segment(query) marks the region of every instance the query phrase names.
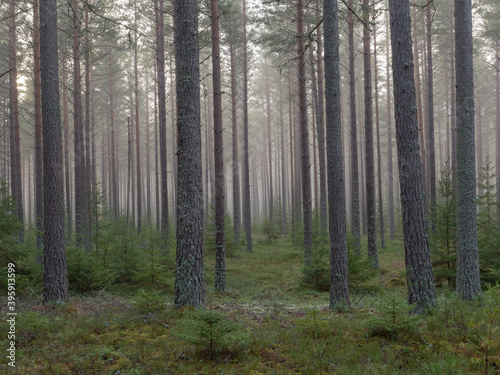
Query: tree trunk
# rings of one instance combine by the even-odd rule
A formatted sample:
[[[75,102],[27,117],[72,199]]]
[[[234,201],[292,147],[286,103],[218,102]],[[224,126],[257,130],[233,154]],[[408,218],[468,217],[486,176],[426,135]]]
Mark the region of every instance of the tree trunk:
[[[389,223],[390,239],[395,241],[395,228],[394,205],[394,188],[393,149],[392,126],[391,103],[391,95],[390,72],[389,66],[390,64],[389,39],[389,17],[387,14],[386,25],[386,35],[388,36],[386,39],[386,77],[387,81],[386,85],[387,89],[387,155],[388,183],[388,197]]]
[[[92,196],[91,192],[92,180],[91,152],[90,141],[90,93],[91,89],[90,76],[90,51],[89,28],[89,19],[88,8],[86,5],[85,10],[85,49],[84,53],[85,59],[85,166],[86,180],[85,184],[86,188],[87,218],[88,222],[88,230],[89,238],[88,236],[89,246],[92,244],[92,232],[93,228],[92,211]]]
[[[243,0],[243,144],[243,206],[244,224],[247,247],[247,251],[252,251],[253,249],[252,243],[251,220],[250,182],[249,159],[248,118],[248,72],[247,41],[246,10],[246,0]]]
[[[164,12],[163,10],[164,0],[155,0],[156,20],[156,40],[157,76],[159,123],[160,164],[161,182],[161,230],[164,236],[165,244],[168,237],[169,226],[168,215],[168,202],[167,161],[166,138],[166,119],[165,68],[165,54],[164,50],[165,46],[164,37]]]
[[[43,134],[43,161],[44,169],[43,173],[44,207],[44,264],[43,287],[43,303],[62,301],[67,302],[69,298],[65,245],[64,198],[62,148],[59,87],[58,68],[57,35],[57,0],[40,0],[40,43],[41,77],[41,95]]]
[[[145,124],[146,128],[145,133],[146,165],[146,219],[149,225],[152,219],[151,208],[151,162],[150,153],[151,155],[150,146],[150,124],[149,101],[149,91],[148,76],[146,76],[146,89],[145,93],[146,99],[146,106],[145,117],[146,115]]]
[[[337,0],[324,0],[325,72],[326,116],[328,177],[330,252],[330,308],[336,308],[349,306],[349,290],[348,255],[346,229],[346,218],[344,177],[343,156],[341,136],[340,74],[339,51],[338,7]]]
[[[283,102],[282,89],[282,78],[280,74],[279,81],[279,91],[280,95],[279,99],[280,121],[280,135],[281,157],[281,207],[282,213],[281,232],[284,237],[286,235],[287,213],[287,197],[286,178],[285,155],[285,150],[284,125]]]
[[[84,246],[87,250],[89,247],[89,222],[88,207],[85,160],[84,133],[83,125],[81,117],[81,89],[79,35],[79,31],[80,23],[78,15],[78,4],[77,0],[73,0],[72,4],[73,18],[73,101],[74,109],[73,113],[74,131],[75,180],[74,184],[75,194],[75,222],[76,240],[78,246]]]
[[[272,144],[271,121],[271,113],[270,94],[269,85],[268,68],[267,61],[264,57],[265,67],[265,72],[266,94],[266,109],[267,125],[268,147],[269,169],[269,206],[268,210],[269,214],[269,218],[272,226],[273,218],[273,185],[272,162]]]
[[[71,191],[71,187],[70,183],[71,179],[70,174],[69,129],[69,117],[67,85],[66,81],[67,79],[66,62],[66,58],[63,56],[62,82],[63,98],[63,121],[64,143],[64,159],[65,181],[66,209],[66,229],[67,233],[71,233],[72,228]]]
[[[37,258],[37,263],[41,264],[43,260],[42,257],[43,239],[42,234],[44,229],[43,216],[43,164],[42,135],[41,93],[40,49],[39,0],[33,0],[33,27],[34,31],[33,36],[34,41],[33,45],[34,51],[34,108],[35,138],[35,218],[36,236]]]
[[[350,103],[350,138],[351,142],[350,167],[351,174],[350,177],[351,181],[350,185],[351,189],[351,235],[355,238],[356,244],[355,250],[359,252],[360,242],[360,213],[359,190],[359,178],[358,161],[357,138],[356,107],[355,69],[354,29],[353,0],[349,0],[348,23],[349,63],[349,81]]]
[[[114,97],[114,92],[113,90],[114,84],[112,66],[111,46],[110,45],[108,50],[109,76],[109,110],[110,114],[111,146],[111,179],[112,201],[112,209],[115,222],[118,218],[119,208],[119,190],[118,177],[117,173],[118,169],[116,157],[117,153],[115,147],[116,143],[115,138],[115,120]]]
[[[372,267],[378,270],[379,266],[377,251],[376,216],[375,199],[375,187],[374,166],[373,143],[372,94],[371,69],[370,44],[370,31],[366,24],[363,28],[364,81],[365,107],[365,157],[366,179],[366,193],[367,215],[368,251]],[[370,9],[369,4],[369,0],[363,0],[363,18],[365,22],[369,22],[369,15]]]
[[[175,307],[181,307],[187,305],[196,307],[205,305],[205,289],[203,255],[203,207],[200,114],[199,63],[198,28],[198,8],[196,0],[175,1],[176,27],[174,31],[176,50],[176,95],[178,119],[178,173],[177,242],[175,292]]]
[[[16,212],[18,220],[23,226],[19,231],[17,237],[18,244],[24,241],[24,217],[23,204],[22,181],[21,167],[20,144],[19,113],[17,78],[16,34],[15,2],[11,0],[9,6],[10,19],[9,22],[9,63],[11,70],[9,73],[9,103],[10,109],[9,113],[10,131],[10,152],[11,174],[11,190],[13,198],[16,203]]]
[[[427,237],[425,203],[423,191],[420,156],[420,151],[418,146],[418,124],[416,110],[416,96],[414,78],[414,71],[411,66],[413,59],[412,53],[411,24],[408,0],[389,0],[391,32],[396,131],[400,177],[401,200],[405,251],[405,262],[407,273],[408,301],[410,305],[416,304],[414,312],[420,313],[435,304],[436,294],[428,241]]]
[[[142,187],[140,143],[140,133],[139,128],[140,128],[139,105],[139,89],[138,66],[138,38],[137,27],[134,33],[134,87],[135,109],[135,120],[136,140],[135,138],[136,146],[136,167],[137,201],[137,232],[140,233],[142,228]],[[134,4],[135,13],[134,20],[135,25],[137,25],[137,1]]]
[[[381,248],[385,250],[385,238],[383,212],[382,184],[381,148],[380,141],[380,129],[379,106],[378,81],[377,47],[376,38],[376,27],[374,24],[373,28],[374,42],[374,57],[375,99],[376,125],[377,149],[377,167],[378,189],[379,216],[380,234]]]
[[[479,258],[477,236],[476,178],[475,161],[474,104],[473,63],[472,20],[471,0],[455,0],[455,49],[456,79],[457,161],[457,242],[456,246],[457,258],[457,279],[456,284],[457,292],[463,300],[473,300],[482,294],[479,271]]]
[[[430,218],[431,222],[431,228],[433,232],[435,231],[436,199],[436,177],[434,127],[434,108],[433,85],[433,70],[432,47],[432,4],[428,4],[426,12],[427,38],[427,124],[426,131],[427,135],[425,144],[427,149],[427,179],[429,187],[431,210]]]
[[[304,36],[304,22],[303,9],[304,5],[303,0],[297,0],[297,34],[298,38],[297,49],[298,61],[299,103],[300,137],[302,182],[302,198],[303,216],[304,244],[305,262],[306,266],[310,265],[312,261],[312,214],[311,191],[310,161],[309,148],[308,120],[307,115],[306,80],[305,68],[304,45],[303,34]]]
[[[237,90],[236,67],[236,58],[234,48],[234,33],[232,27],[232,22],[230,19],[229,24],[229,37],[230,59],[231,85],[232,136],[232,164],[233,198],[233,211],[234,233],[235,243],[239,244],[240,233],[241,213],[240,180],[239,171],[239,165],[238,132],[237,109]]]
[[[225,254],[225,232],[224,223],[225,209],[224,204],[225,192],[225,188],[223,154],[223,138],[222,105],[221,72],[220,60],[219,31],[219,11],[218,0],[210,0],[211,25],[212,59],[213,93],[214,115],[214,149],[215,171],[215,240],[216,253],[215,274],[215,289],[218,291],[224,291],[226,287]]]
[[[417,117],[419,132],[419,137],[421,154],[422,172],[423,184],[424,192],[427,192],[426,160],[426,149],[424,127],[424,121],[422,99],[421,89],[420,64],[418,45],[417,20],[416,6],[413,9],[413,20],[412,24],[413,36],[413,48],[414,66],[415,72],[414,72],[416,92],[417,113]]]

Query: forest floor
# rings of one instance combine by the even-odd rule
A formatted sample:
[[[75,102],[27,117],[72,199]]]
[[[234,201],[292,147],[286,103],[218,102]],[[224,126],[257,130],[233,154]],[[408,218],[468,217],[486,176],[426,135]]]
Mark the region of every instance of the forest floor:
[[[207,311],[201,312],[186,308],[178,310],[173,307],[173,272],[162,289],[113,287],[85,295],[73,295],[70,305],[43,306],[39,296],[19,298],[17,302],[16,345],[16,369],[10,368],[4,351],[0,361],[0,373],[39,374],[343,374],[500,374],[500,287],[490,288],[479,302],[465,303],[457,300],[448,288],[439,289],[438,306],[426,317],[409,315],[406,303],[406,282],[402,241],[391,241],[385,250],[379,250],[380,272],[351,291],[351,309],[338,312],[329,310],[329,293],[302,285],[303,256],[300,247],[285,239],[270,244],[263,236],[254,239],[254,251],[234,250],[227,259],[227,293],[214,292],[214,255],[208,252],[205,264],[207,291]],[[171,253],[167,256],[169,270],[173,271],[175,255]],[[0,326],[2,333],[8,330],[7,319],[2,319]]]

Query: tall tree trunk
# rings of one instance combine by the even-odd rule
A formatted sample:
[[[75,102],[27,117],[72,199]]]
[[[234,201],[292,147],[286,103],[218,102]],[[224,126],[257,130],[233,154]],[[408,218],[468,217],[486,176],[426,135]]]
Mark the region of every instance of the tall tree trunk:
[[[9,78],[9,103],[10,109],[9,113],[10,131],[10,152],[11,174],[11,189],[12,195],[16,203],[16,212],[19,222],[23,225],[19,231],[16,239],[20,243],[24,241],[24,215],[23,204],[22,181],[21,167],[20,144],[19,113],[17,78],[16,34],[16,12],[14,0],[11,0],[9,6],[10,19],[9,20],[9,63],[10,67]]]
[[[241,213],[240,180],[239,171],[239,159],[238,136],[237,103],[237,90],[236,67],[236,60],[234,48],[234,32],[232,28],[232,19],[229,22],[229,36],[230,58],[231,85],[232,137],[232,159],[233,203],[233,211],[234,233],[235,243],[239,244],[240,233]]]
[[[62,79],[63,101],[63,122],[64,144],[64,159],[65,181],[66,209],[66,230],[68,234],[71,233],[72,228],[71,191],[71,183],[70,185],[71,177],[70,173],[69,130],[69,115],[68,102],[67,83],[66,58],[63,56]]]
[[[266,58],[264,58],[265,66],[265,72],[266,94],[266,109],[267,125],[268,147],[269,169],[269,218],[272,226],[273,218],[273,185],[272,162],[272,144],[271,121],[271,114],[270,93],[269,86],[268,67]]]
[[[389,0],[391,34],[396,130],[400,179],[401,200],[405,251],[405,262],[407,273],[408,301],[410,305],[415,304],[414,311],[418,313],[435,304],[436,294],[428,241],[427,237],[425,203],[423,189],[419,147],[415,147],[418,143],[418,123],[415,111],[416,103],[416,96],[414,78],[414,72],[410,65],[413,61],[412,50],[410,9],[408,0]]]
[[[299,101],[300,137],[302,166],[302,200],[303,212],[304,244],[305,262],[306,266],[310,265],[312,261],[312,219],[311,186],[310,166],[309,143],[307,109],[306,85],[305,62],[304,52],[305,53],[303,36],[304,32],[303,0],[297,0],[297,31],[298,41],[297,45],[298,65]]]
[[[339,49],[338,8],[337,0],[324,0],[325,70],[326,118],[328,171],[330,256],[330,308],[349,306],[349,290],[348,257],[346,226],[346,219],[344,173],[341,134],[340,74]]]
[[[155,138],[155,195],[156,217],[156,230],[159,231],[161,219],[160,215],[161,209],[160,211],[162,199],[160,195],[159,167],[158,164],[159,157],[158,148],[158,96],[160,95],[155,94],[158,92],[157,85],[157,81],[155,78],[154,83],[154,106],[155,110],[154,114]],[[155,77],[157,77],[157,67],[155,64]]]
[[[146,115],[145,124],[146,129],[145,132],[146,166],[146,219],[149,225],[152,219],[151,208],[151,166],[150,153],[151,155],[150,146],[150,124],[149,101],[149,91],[148,76],[146,76],[146,106],[145,117]]]
[[[161,230],[164,235],[165,243],[168,237],[169,226],[168,217],[168,202],[167,161],[166,138],[166,122],[165,71],[165,54],[164,50],[165,46],[164,37],[164,12],[163,10],[164,0],[155,0],[156,28],[156,44],[157,72],[158,98],[159,120],[160,165],[161,175]]]
[[[87,188],[87,181],[85,163],[84,130],[81,115],[81,87],[79,35],[80,22],[78,14],[78,4],[77,0],[72,0],[73,24],[73,101],[74,109],[73,113],[74,131],[75,180],[74,184],[75,194],[75,222],[76,240],[78,246],[84,246],[87,250],[89,247],[89,224]]]
[[[198,8],[196,0],[175,1],[176,27],[174,31],[176,50],[176,91],[178,135],[178,173],[177,242],[175,292],[175,307],[181,307],[187,305],[194,306],[205,305],[205,289],[203,255],[203,210],[200,112],[199,63],[198,28]]]
[[[175,97],[174,99],[175,86],[172,62],[172,59],[170,55],[169,60],[170,88],[171,112],[171,119],[172,153],[172,167],[171,167],[173,171],[172,176],[172,209],[173,219],[176,220],[175,214],[176,212],[177,172],[176,154],[177,150],[176,142],[175,109]]]
[[[324,82],[323,59],[322,29],[318,27],[317,32],[316,54],[318,74],[318,109],[317,120],[318,144],[319,173],[320,189],[320,229],[326,233],[327,227],[327,181],[326,174],[325,125]],[[316,18],[319,23],[320,17],[320,9],[319,0],[316,0]]]
[[[368,237],[368,252],[372,267],[378,270],[379,266],[377,251],[376,217],[375,198],[374,156],[373,153],[373,134],[372,93],[370,45],[370,31],[367,25],[364,25],[363,30],[364,80],[365,108],[365,156],[366,178],[367,225]],[[369,0],[363,0],[363,19],[366,23],[370,19],[369,15],[370,11]]]
[[[455,68],[455,41],[453,9],[454,0],[450,0],[449,5],[449,17],[450,23],[449,27],[450,49],[450,83],[449,87],[451,88],[450,99],[450,117],[451,139],[451,155],[452,177],[455,193],[456,195],[457,169],[457,156],[456,133],[456,101]]]
[[[475,162],[474,104],[473,63],[472,18],[471,0],[455,0],[455,49],[456,79],[457,161],[457,241],[456,245],[457,259],[457,292],[463,300],[471,300],[481,295],[481,287],[479,271],[479,258],[477,236],[476,177]]]
[[[377,150],[377,167],[378,189],[379,217],[381,249],[385,249],[385,241],[384,220],[382,190],[382,175],[381,156],[380,133],[379,103],[378,84],[378,73],[377,54],[376,31],[376,27],[374,24],[373,28],[374,42],[374,66],[375,100],[376,124]]]
[[[395,241],[395,228],[394,205],[394,188],[393,149],[392,126],[391,103],[391,95],[390,72],[389,66],[390,64],[389,39],[389,16],[387,13],[386,26],[386,75],[387,83],[386,81],[387,93],[387,158],[388,180],[388,195],[389,225],[390,239]]]
[[[427,113],[426,140],[425,144],[427,149],[427,179],[429,187],[431,210],[430,221],[431,219],[431,228],[433,232],[435,231],[436,201],[436,177],[435,154],[434,129],[434,108],[433,85],[433,70],[432,47],[432,8],[433,4],[429,4],[426,11],[427,49]]]
[[[41,95],[43,134],[43,161],[44,169],[43,173],[44,207],[44,264],[43,287],[43,303],[61,301],[67,302],[69,298],[65,244],[64,219],[64,194],[60,106],[58,66],[57,37],[57,0],[40,0],[40,49],[41,71]]]
[[[43,218],[43,162],[42,139],[42,124],[41,101],[41,82],[40,59],[39,1],[40,0],[33,0],[33,37],[34,41],[33,45],[34,51],[34,108],[35,136],[35,217],[37,257],[37,263],[41,264],[43,260],[42,252],[40,251],[43,247],[43,238],[42,234],[44,229]]]
[[[251,221],[250,181],[249,160],[248,117],[248,67],[247,44],[246,4],[246,0],[243,0],[243,207],[244,225],[247,247],[248,252],[253,250],[252,242]]]
[[[139,90],[138,67],[138,39],[137,26],[134,33],[134,87],[135,109],[135,118],[136,140],[135,138],[136,146],[136,164],[137,198],[137,232],[140,233],[142,228],[142,187],[140,143],[140,134],[139,127],[140,129],[139,110]],[[134,19],[135,25],[137,25],[137,2],[134,3],[135,14]]]
[[[116,143],[115,138],[115,120],[114,97],[114,84],[112,66],[112,59],[111,46],[109,46],[108,53],[109,75],[109,110],[110,114],[111,146],[111,179],[112,201],[112,209],[115,222],[118,218],[119,208],[119,188],[117,172],[118,170],[116,155],[117,155],[115,147]]]
[[[282,82],[282,78],[280,74],[279,81],[279,91],[280,95],[279,99],[280,121],[280,135],[281,157],[281,209],[282,211],[281,232],[284,237],[286,235],[287,213],[287,199],[286,178],[285,155],[285,149],[284,142],[285,144],[284,131],[284,118],[283,109]]]
[[[85,60],[84,65],[85,63],[85,156],[86,190],[87,216],[88,224],[89,246],[92,242],[93,221],[92,218],[92,192],[91,194],[92,178],[91,151],[90,142],[90,93],[91,89],[90,74],[91,67],[90,64],[90,51],[89,28],[89,19],[88,8],[86,5],[84,14],[85,20],[85,48],[84,52]]]
[[[496,71],[495,75],[496,79],[496,185],[497,183],[496,198],[497,204],[500,204],[500,185],[500,41],[497,39],[496,48],[496,54],[497,58],[495,63]],[[497,211],[497,220],[500,221],[500,206],[498,206]],[[500,30],[500,22],[499,24],[499,32]]]
[[[360,212],[359,189],[358,149],[357,142],[356,102],[355,73],[355,60],[354,37],[354,29],[353,0],[349,0],[348,23],[349,63],[349,81],[350,103],[350,148],[351,152],[350,157],[350,169],[351,173],[350,177],[351,197],[351,232],[356,242],[355,250],[359,252],[361,232],[360,231]]]
[[[225,230],[224,225],[225,207],[224,208],[225,188],[223,154],[223,138],[222,105],[221,72],[220,60],[219,29],[219,11],[218,0],[210,0],[211,25],[212,59],[213,93],[214,115],[214,149],[215,171],[215,240],[216,252],[215,275],[215,289],[218,291],[224,291],[226,287],[225,254]]]

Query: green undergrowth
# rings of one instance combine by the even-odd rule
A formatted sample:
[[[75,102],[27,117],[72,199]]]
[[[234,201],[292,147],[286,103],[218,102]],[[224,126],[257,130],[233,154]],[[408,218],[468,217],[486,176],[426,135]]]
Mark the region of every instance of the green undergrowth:
[[[280,235],[270,240],[268,234],[257,234],[254,239],[254,250],[248,253],[243,246],[235,246],[227,260],[227,292],[216,292],[214,288],[215,256],[211,251],[206,252],[205,272],[207,310],[173,307],[175,252],[172,244],[166,252],[157,247],[156,237],[127,244],[128,257],[140,260],[129,268],[129,276],[119,269],[119,259],[115,259],[113,246],[119,246],[119,242],[112,243],[106,255],[100,246],[100,267],[96,280],[101,286],[82,292],[72,288],[72,301],[68,304],[47,306],[41,305],[41,295],[33,290],[18,297],[16,331],[16,369],[8,368],[5,355],[0,360],[0,373],[37,374],[360,374],[492,374],[500,373],[500,286],[489,286],[481,300],[468,303],[457,300],[452,291],[444,287],[438,290],[438,306],[425,317],[409,315],[406,300],[406,280],[402,241],[388,241],[386,249],[379,249],[380,270],[351,289],[351,309],[340,312],[329,310],[329,293],[303,284],[303,253],[301,247]],[[0,332],[7,332],[7,322],[0,320]],[[364,243],[360,251],[367,251]]]

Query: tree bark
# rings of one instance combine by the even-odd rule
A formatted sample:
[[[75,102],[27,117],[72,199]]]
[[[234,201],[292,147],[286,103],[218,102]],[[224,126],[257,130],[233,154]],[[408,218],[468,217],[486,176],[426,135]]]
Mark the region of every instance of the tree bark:
[[[16,32],[16,12],[14,0],[11,0],[9,6],[10,19],[9,22],[9,63],[10,67],[9,78],[9,108],[10,136],[10,153],[11,175],[11,190],[13,198],[16,203],[16,214],[18,219],[22,226],[17,235],[18,244],[24,242],[24,219],[22,181],[21,166],[20,144],[19,111],[17,79]]]
[[[246,9],[246,0],[243,0],[243,206],[244,224],[247,247],[247,251],[252,251],[253,249],[252,243],[251,222],[251,211],[250,188],[249,154],[248,121],[248,67],[247,44],[247,32]]]
[[[457,159],[457,242],[456,246],[457,258],[457,294],[464,300],[473,300],[482,294],[479,271],[479,258],[477,236],[476,178],[475,161],[474,104],[473,61],[472,18],[471,0],[455,0],[455,49],[456,83]]]
[[[302,191],[303,222],[304,236],[304,243],[305,265],[310,265],[312,261],[312,214],[311,191],[310,160],[307,109],[306,84],[305,63],[304,53],[305,53],[303,36],[304,32],[303,0],[297,0],[297,42],[299,99],[300,142],[301,153]]]
[[[33,45],[34,51],[34,108],[35,138],[35,218],[36,236],[37,258],[37,263],[41,264],[43,260],[42,255],[40,251],[43,247],[43,238],[42,234],[44,229],[43,216],[43,161],[42,138],[42,124],[41,101],[41,82],[40,57],[39,0],[33,0],[33,37],[34,41]]]
[[[203,209],[200,110],[199,65],[198,27],[198,6],[196,0],[175,1],[176,27],[174,31],[176,50],[176,90],[178,137],[178,173],[177,240],[175,292],[175,307],[181,307],[187,305],[194,306],[205,305],[205,289],[203,255]]]
[[[434,108],[433,85],[433,69],[432,46],[432,4],[428,4],[426,12],[427,40],[427,121],[426,134],[427,162],[427,178],[429,187],[431,210],[430,218],[431,222],[431,228],[433,232],[435,231],[436,199],[436,173],[434,127]]]
[[[368,254],[373,268],[378,269],[379,265],[377,251],[376,217],[375,198],[374,156],[373,153],[373,134],[372,93],[370,43],[370,31],[365,24],[363,28],[364,82],[365,106],[365,157],[366,179],[366,193],[367,215],[368,249]],[[369,0],[363,0],[363,18],[365,22],[369,22],[369,15],[370,9],[369,4]]]
[[[165,239],[165,244],[168,237],[169,228],[168,211],[168,189],[166,137],[166,96],[165,92],[166,88],[165,83],[165,54],[164,50],[165,46],[164,37],[164,12],[163,8],[164,0],[155,0],[156,28],[156,44],[157,74],[159,122],[160,163],[161,181],[161,230]]]
[[[225,191],[225,187],[223,153],[223,136],[222,103],[221,74],[219,35],[219,11],[218,0],[210,0],[211,26],[212,58],[213,93],[214,115],[214,150],[215,172],[215,240],[216,253],[215,274],[215,289],[218,291],[226,291],[225,251],[225,232],[224,223],[225,209],[224,205]]]
[[[341,125],[340,80],[339,45],[338,12],[337,0],[324,0],[325,75],[327,150],[328,186],[330,249],[330,308],[346,307],[350,305],[349,294],[348,255],[347,245],[346,222],[345,193]]]
[[[236,61],[234,41],[234,33],[232,27],[232,22],[230,19],[229,24],[229,37],[231,84],[231,94],[232,144],[232,156],[233,208],[234,236],[236,244],[239,244],[240,233],[241,213],[240,180],[239,171],[239,159],[238,136],[237,105],[237,90],[236,67]]]
[[[400,179],[401,201],[405,250],[405,262],[407,274],[408,302],[411,306],[415,303],[414,312],[420,313],[435,304],[436,294],[428,241],[427,237],[425,203],[423,189],[422,176],[418,138],[419,134],[416,107],[416,96],[414,78],[409,1],[405,0],[389,0],[391,31],[392,57],[394,90],[396,133]]]
[[[353,0],[349,0],[348,22],[349,68],[349,81],[350,103],[350,147],[351,151],[350,155],[351,203],[351,233],[355,240],[356,245],[355,250],[359,253],[361,232],[360,231],[360,212],[359,189],[359,178],[357,133],[356,110],[355,66],[354,31]]]
[[[44,264],[43,287],[43,303],[60,301],[67,302],[69,298],[65,244],[64,217],[64,194],[60,106],[58,67],[57,36],[57,0],[40,0],[40,49],[41,71],[41,95],[43,134],[43,161],[44,169],[43,173],[44,207]]]
[[[136,135],[135,139],[136,145],[136,163],[137,205],[137,232],[140,233],[142,229],[142,180],[141,171],[140,134],[139,97],[139,89],[138,66],[138,44],[137,21],[137,2],[134,2],[134,9],[135,10],[134,21],[136,28],[134,34],[134,87],[135,109],[135,125]]]

